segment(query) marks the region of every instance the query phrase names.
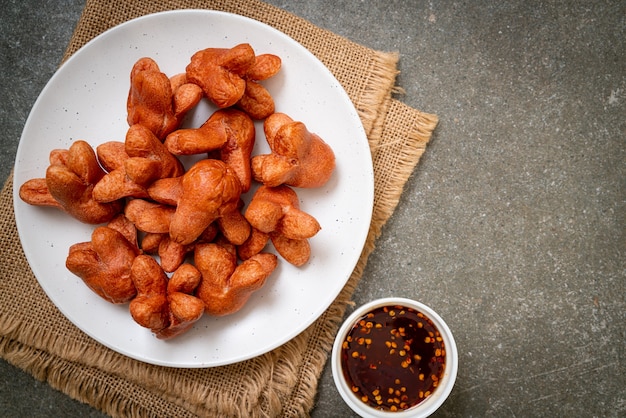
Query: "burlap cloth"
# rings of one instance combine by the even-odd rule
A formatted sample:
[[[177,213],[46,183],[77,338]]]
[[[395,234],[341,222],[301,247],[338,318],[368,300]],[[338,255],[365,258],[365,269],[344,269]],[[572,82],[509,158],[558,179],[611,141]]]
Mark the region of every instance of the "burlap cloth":
[[[418,162],[437,123],[437,117],[411,108],[394,99],[398,54],[378,52],[361,46],[270,5],[251,0],[181,1],[156,1],[110,2],[102,0],[89,0],[85,8],[65,54],[66,59],[88,41],[107,29],[130,19],[149,13],[178,8],[200,8],[226,11],[249,17],[273,26],[300,42],[320,59],[343,85],[359,113],[368,136],[373,157],[375,177],[375,196],[373,217],[366,245],[354,272],[340,295],[324,315],[295,339],[265,355],[233,365],[204,369],[180,369],[148,365],[113,352],[85,335],[66,319],[48,299],[32,273],[22,251],[14,219],[12,196],[12,175],[2,190],[0,213],[3,232],[0,245],[2,265],[0,287],[0,353],[4,359],[70,396],[113,416],[147,416],[170,417],[197,416],[307,416],[313,407],[319,377],[329,354],[334,336],[382,227],[395,209],[406,181]]]

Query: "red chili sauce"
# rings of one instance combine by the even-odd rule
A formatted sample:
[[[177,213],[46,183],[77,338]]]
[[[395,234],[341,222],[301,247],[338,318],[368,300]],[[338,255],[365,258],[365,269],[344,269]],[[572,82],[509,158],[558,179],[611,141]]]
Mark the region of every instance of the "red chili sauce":
[[[341,361],[344,376],[348,384],[357,397],[373,408],[388,411],[399,411],[411,408],[426,399],[437,387],[443,375],[445,367],[445,347],[443,339],[432,321],[423,314],[414,309],[401,306],[387,306],[374,309],[359,319],[347,335],[342,344]]]

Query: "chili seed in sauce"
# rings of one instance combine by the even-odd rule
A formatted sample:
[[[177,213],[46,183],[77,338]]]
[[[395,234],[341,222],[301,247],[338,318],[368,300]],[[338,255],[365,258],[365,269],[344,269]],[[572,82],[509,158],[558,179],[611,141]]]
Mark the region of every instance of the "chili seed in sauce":
[[[428,317],[412,308],[400,306],[383,306],[375,309],[360,318],[349,332],[342,344],[341,360],[344,377],[354,394],[365,403],[374,408],[389,411],[396,411],[408,409],[420,403],[433,393],[442,378],[445,368],[445,345],[439,331]]]

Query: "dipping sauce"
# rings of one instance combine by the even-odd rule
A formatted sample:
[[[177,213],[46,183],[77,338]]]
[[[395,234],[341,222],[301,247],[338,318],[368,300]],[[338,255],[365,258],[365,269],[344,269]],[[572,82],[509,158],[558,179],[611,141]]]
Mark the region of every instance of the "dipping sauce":
[[[341,344],[341,363],[344,376],[353,393],[363,402],[376,409],[388,411],[401,411],[415,406],[431,395],[441,381],[445,368],[445,345],[440,333],[431,320],[425,315],[412,308],[394,305],[376,308],[358,319]]]

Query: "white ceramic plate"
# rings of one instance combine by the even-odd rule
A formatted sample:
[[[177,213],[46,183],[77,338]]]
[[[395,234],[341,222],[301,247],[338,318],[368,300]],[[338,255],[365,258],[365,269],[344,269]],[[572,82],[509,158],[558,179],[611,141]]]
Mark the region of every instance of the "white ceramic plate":
[[[206,367],[230,364],[266,353],[295,337],[323,313],[342,289],[360,256],[370,223],[373,204],[373,170],[369,147],[358,115],[344,90],[324,65],[302,46],[284,34],[264,24],[236,15],[212,11],[186,10],[148,15],[118,26],[97,37],[72,56],[49,81],[36,102],[26,123],[18,150],[14,172],[15,212],[18,230],[27,259],[42,288],[66,317],[88,335],[117,352],[148,363],[176,367]],[[85,225],[54,209],[29,206],[21,201],[17,193],[20,185],[30,178],[44,177],[50,151],[55,148],[68,148],[73,140],[82,139],[94,146],[109,140],[123,141],[127,129],[125,104],[128,92],[130,68],[140,57],[149,56],[156,60],[162,71],[169,75],[183,72],[192,54],[207,47],[231,47],[243,42],[251,44],[257,54],[272,53],[281,56],[283,64],[280,73],[264,83],[275,99],[277,110],[303,122],[330,144],[336,154],[337,168],[328,184],[317,190],[298,190],[302,208],[317,218],[323,229],[311,239],[312,257],[307,265],[297,268],[280,259],[279,265],[262,289],[255,293],[244,308],[231,316],[215,318],[206,315],[187,333],[169,341],[161,341],[133,321],[126,305],[113,305],[101,299],[64,267],[70,245],[89,240],[93,226]],[[214,109],[204,102],[189,118],[187,126],[200,126]],[[260,124],[257,124],[257,153],[268,152]]]

